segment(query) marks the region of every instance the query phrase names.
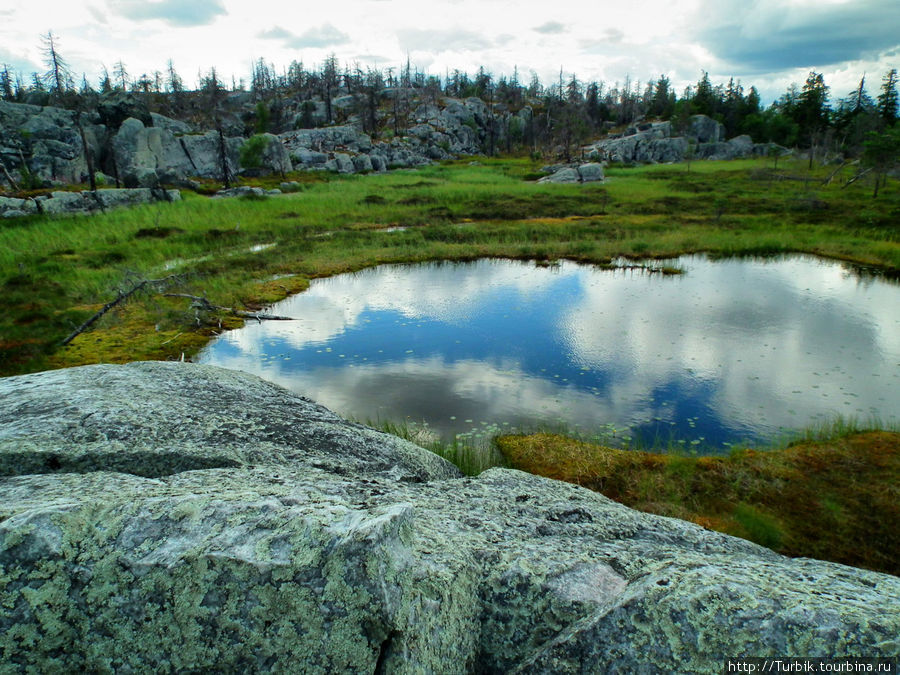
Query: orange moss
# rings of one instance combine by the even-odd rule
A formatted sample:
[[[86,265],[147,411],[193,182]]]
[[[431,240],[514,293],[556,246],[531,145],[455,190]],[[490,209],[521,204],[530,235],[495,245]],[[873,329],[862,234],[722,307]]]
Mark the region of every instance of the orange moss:
[[[619,450],[550,434],[500,437],[497,444],[511,467],[589,487],[634,508],[685,519],[709,528],[750,539],[786,554],[822,558],[900,575],[900,433],[891,432],[866,432],[826,442],[797,444],[780,450],[739,450],[726,457],[689,457]]]

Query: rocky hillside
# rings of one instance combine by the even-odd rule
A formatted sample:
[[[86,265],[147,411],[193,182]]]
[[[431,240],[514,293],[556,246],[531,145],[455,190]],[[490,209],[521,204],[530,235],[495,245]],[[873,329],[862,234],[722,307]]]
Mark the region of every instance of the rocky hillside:
[[[725,656],[891,656],[900,652],[900,578],[807,559],[791,560],[755,545],[673,519],[639,513],[582,488],[510,470],[493,469],[474,479],[464,478],[447,462],[411,444],[342,420],[314,403],[248,375],[193,364],[139,363],[124,366],[94,366],[0,379],[0,653],[10,671],[423,672],[720,672]]]
[[[322,126],[321,116],[282,105],[273,133],[255,133],[251,121],[255,110],[250,94],[236,92],[221,103],[221,116],[214,118],[195,115],[180,121],[150,111],[144,101],[134,94],[112,92],[81,112],[55,107],[0,101],[0,187],[13,192],[90,182],[92,173],[100,187],[147,188],[197,187],[191,179],[206,178],[224,182],[241,175],[285,174],[294,171],[368,172],[415,166],[436,160],[508,149],[514,135],[519,146],[551,119],[536,120],[528,104],[513,113],[501,105],[490,106],[478,98],[457,99],[446,97],[406,101],[402,128],[381,130],[376,138],[363,132],[364,120],[360,115],[344,114],[340,125]],[[565,148],[564,155],[619,162],[677,162],[687,157],[708,158],[745,157],[769,152],[769,145],[754,145],[747,135],[725,142],[723,125],[697,114],[680,134],[675,132],[671,123],[642,124],[604,138],[580,149]],[[6,206],[3,211],[43,210],[39,203],[26,208]],[[332,100],[332,109],[340,111],[344,96]]]

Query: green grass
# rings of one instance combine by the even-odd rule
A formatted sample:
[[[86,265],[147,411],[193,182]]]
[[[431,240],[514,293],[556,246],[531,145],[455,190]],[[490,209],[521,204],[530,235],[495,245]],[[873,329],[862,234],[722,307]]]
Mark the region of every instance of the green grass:
[[[301,192],[258,200],[208,198],[187,192],[180,203],[147,205],[98,215],[71,217],[34,217],[0,223],[0,287],[4,311],[0,317],[0,374],[10,374],[79,363],[190,356],[219,325],[219,317],[197,317],[182,302],[142,297],[64,350],[57,347],[59,340],[117,292],[128,278],[157,278],[174,273],[184,275],[179,291],[205,295],[217,305],[258,306],[304,288],[309,279],[384,263],[494,256],[548,260],[565,258],[602,264],[618,257],[653,258],[703,251],[715,256],[804,252],[856,262],[896,274],[900,271],[900,195],[893,181],[875,202],[863,180],[842,190],[838,175],[829,187],[820,184],[826,168],[809,173],[802,163],[786,163],[775,173],[765,161],[693,162],[689,173],[684,166],[652,166],[609,170],[607,183],[582,185],[539,184],[522,180],[540,167],[524,159],[492,159],[473,167],[464,161],[370,176],[291,176],[303,182]],[[250,247],[275,244],[263,251]]]
[[[444,458],[457,466],[465,475],[474,476],[489,468],[506,465],[505,460],[492,439],[476,439],[459,435],[451,442],[443,441],[425,425],[416,425],[407,421],[401,422],[385,420],[366,420],[363,424],[411,442]]]

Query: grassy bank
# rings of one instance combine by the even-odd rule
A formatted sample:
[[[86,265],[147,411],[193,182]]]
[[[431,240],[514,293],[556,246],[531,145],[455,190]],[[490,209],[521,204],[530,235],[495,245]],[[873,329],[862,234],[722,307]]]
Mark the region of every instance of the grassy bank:
[[[725,457],[694,457],[619,450],[550,434],[499,437],[496,442],[511,467],[582,485],[638,510],[684,519],[714,530],[745,538],[788,555],[823,559],[900,575],[900,434],[896,431],[859,431],[847,428],[825,440],[804,440],[778,450],[740,449]]]
[[[151,205],[87,217],[36,217],[0,223],[0,293],[4,310],[0,316],[0,374],[10,374],[85,363],[190,357],[212,333],[241,323],[233,317],[198,310],[185,298],[168,298],[157,292],[140,294],[63,349],[58,342],[135,280],[168,278],[165,291],[203,296],[216,305],[242,309],[259,307],[305,288],[310,279],[382,263],[495,256],[543,260],[561,258],[603,263],[617,257],[661,257],[700,251],[719,256],[805,252],[856,262],[895,274],[900,270],[900,195],[893,182],[873,201],[864,180],[842,188],[852,169],[823,185],[830,168],[807,169],[804,163],[780,163],[776,172],[767,161],[696,162],[686,165],[610,169],[605,184],[553,185],[528,182],[539,167],[528,160],[506,159],[453,163],[372,176],[305,176],[302,192],[263,199],[213,199],[188,193],[181,203]]]

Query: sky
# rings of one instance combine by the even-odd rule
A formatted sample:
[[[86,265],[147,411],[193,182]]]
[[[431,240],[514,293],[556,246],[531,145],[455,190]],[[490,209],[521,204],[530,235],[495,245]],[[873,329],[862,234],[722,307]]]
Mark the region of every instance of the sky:
[[[33,71],[44,72],[41,36],[53,31],[59,51],[80,79],[82,72],[95,87],[103,69],[121,61],[132,77],[165,70],[169,58],[188,87],[213,66],[223,79],[249,82],[252,63],[261,57],[281,72],[294,60],[316,68],[332,53],[343,67],[398,68],[408,60],[420,71],[442,77],[456,68],[474,75],[480,65],[497,77],[517,73],[525,84],[535,72],[545,85],[558,81],[559,74],[621,86],[627,78],[641,86],[666,74],[679,95],[706,70],[714,84],[738,79],[746,89],[755,84],[766,104],[778,98],[793,82],[801,86],[811,70],[822,73],[834,99],[849,95],[865,74],[868,92],[875,97],[886,70],[900,67],[900,0],[554,0],[343,0],[339,2],[252,0],[0,0],[0,61],[28,79]]]

